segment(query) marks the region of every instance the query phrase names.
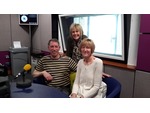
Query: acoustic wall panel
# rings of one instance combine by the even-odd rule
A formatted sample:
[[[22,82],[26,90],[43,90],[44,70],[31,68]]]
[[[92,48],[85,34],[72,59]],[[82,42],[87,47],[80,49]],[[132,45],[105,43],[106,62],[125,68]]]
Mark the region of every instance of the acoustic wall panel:
[[[138,53],[137,62],[137,70],[142,70],[143,71],[150,72],[150,34],[140,34],[139,41]]]

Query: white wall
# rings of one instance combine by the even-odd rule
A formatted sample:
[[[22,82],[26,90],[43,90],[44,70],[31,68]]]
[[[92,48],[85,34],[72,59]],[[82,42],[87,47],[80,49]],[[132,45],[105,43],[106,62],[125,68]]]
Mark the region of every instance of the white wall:
[[[32,33],[33,31],[32,36],[32,40],[33,52],[41,52],[41,50],[45,51],[49,51],[48,48],[48,42],[52,37],[52,27],[51,18],[51,14],[40,14],[38,15],[39,17],[39,23],[37,27],[36,26],[32,28]]]
[[[138,45],[139,40],[139,36],[140,22],[140,14],[132,14],[131,17],[131,21],[130,34],[130,38],[129,43],[130,41],[129,46],[128,60],[127,64],[130,65],[136,66],[137,60]]]

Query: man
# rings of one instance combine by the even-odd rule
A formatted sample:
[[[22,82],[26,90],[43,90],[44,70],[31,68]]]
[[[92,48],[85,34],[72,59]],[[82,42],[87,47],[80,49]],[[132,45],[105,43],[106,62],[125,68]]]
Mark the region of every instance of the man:
[[[45,79],[46,84],[49,86],[55,87],[59,89],[69,95],[70,93],[70,72],[72,71],[76,71],[77,65],[76,67],[76,62],[69,57],[65,56],[61,56],[59,52],[60,48],[60,45],[58,40],[56,39],[50,39],[48,43],[48,48],[50,52],[50,55],[45,56],[39,60],[39,61],[33,73],[33,77],[36,77],[43,76]]]

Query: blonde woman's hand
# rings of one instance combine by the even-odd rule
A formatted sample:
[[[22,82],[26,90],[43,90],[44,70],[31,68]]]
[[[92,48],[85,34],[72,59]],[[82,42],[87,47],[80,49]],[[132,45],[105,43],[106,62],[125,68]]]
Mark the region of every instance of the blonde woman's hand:
[[[77,94],[73,93],[70,95],[70,98],[77,98]]]
[[[62,52],[60,52],[58,53],[62,56],[66,56],[66,54]]]

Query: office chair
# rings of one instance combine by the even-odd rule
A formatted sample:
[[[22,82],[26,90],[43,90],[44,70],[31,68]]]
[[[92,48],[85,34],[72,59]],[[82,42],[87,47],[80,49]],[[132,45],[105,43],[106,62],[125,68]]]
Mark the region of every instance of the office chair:
[[[7,67],[1,64],[0,65],[0,98],[6,98],[10,97],[10,87],[8,75],[8,71]]]
[[[116,78],[110,77],[105,77],[107,78],[103,78],[103,80],[107,85],[107,89],[106,98],[119,98],[120,96],[121,89],[121,85],[120,82],[115,79]]]
[[[103,83],[104,81],[107,85],[107,89],[106,98],[119,98],[120,97],[121,87],[121,83],[120,85],[119,80],[118,82],[115,78],[111,77],[107,77],[103,78]],[[77,73],[74,72],[70,74],[71,88],[72,90],[73,83],[75,79],[75,74]]]

